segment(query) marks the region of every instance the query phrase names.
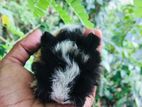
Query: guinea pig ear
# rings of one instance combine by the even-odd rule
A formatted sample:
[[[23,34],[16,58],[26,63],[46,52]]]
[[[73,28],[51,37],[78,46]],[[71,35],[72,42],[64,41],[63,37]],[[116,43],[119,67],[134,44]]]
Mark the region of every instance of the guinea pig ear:
[[[56,39],[52,34],[48,32],[44,32],[41,38],[41,46],[46,46],[50,47],[54,45],[56,43]]]
[[[93,33],[89,33],[87,37],[86,38],[86,44],[88,49],[96,49],[100,44],[100,38],[94,34]]]

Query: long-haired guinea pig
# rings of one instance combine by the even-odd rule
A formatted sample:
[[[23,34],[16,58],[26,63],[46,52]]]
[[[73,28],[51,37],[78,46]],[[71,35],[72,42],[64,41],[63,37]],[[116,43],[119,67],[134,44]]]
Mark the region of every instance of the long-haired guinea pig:
[[[38,99],[44,103],[52,102],[56,102],[62,104],[73,104],[77,107],[83,107],[83,106],[85,102],[85,98],[91,94],[93,90],[95,85],[98,85],[100,70],[100,65],[101,59],[100,54],[97,49],[100,43],[100,38],[99,38],[95,35],[93,33],[89,33],[88,36],[84,36],[83,33],[82,27],[78,27],[74,26],[76,27],[65,27],[60,30],[57,34],[53,36],[52,34],[48,32],[44,32],[44,33],[41,38],[41,46],[38,52],[37,51],[38,55],[34,56],[39,58],[35,60],[32,65],[32,69],[35,75],[34,87],[35,95]]]

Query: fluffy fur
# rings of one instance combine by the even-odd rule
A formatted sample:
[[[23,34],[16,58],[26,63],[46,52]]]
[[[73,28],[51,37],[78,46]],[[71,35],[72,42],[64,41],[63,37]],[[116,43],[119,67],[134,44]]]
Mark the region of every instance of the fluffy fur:
[[[91,33],[88,36],[84,37],[81,28],[77,27],[72,27],[71,29],[69,28],[65,28],[61,29],[59,33],[55,37],[51,34],[49,32],[45,32],[42,37],[41,40],[41,46],[40,51],[39,60],[37,60],[32,64],[32,68],[35,74],[36,81],[35,96],[45,103],[54,101],[55,102],[63,104],[69,104],[71,103],[78,107],[83,107],[85,100],[85,98],[91,94],[95,85],[98,85],[99,80],[100,68],[99,70],[100,66],[101,59],[100,54],[97,50],[98,45],[99,47],[100,40],[97,36]]]

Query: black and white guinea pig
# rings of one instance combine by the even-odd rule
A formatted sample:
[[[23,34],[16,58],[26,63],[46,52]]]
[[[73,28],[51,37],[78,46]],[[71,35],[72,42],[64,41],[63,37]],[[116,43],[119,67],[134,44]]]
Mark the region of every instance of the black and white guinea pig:
[[[37,51],[38,55],[35,55],[36,59],[33,63],[32,65],[32,69],[35,75],[36,82],[35,80],[33,84],[34,84],[35,96],[44,103],[52,102],[56,102],[62,104],[73,104],[77,107],[83,107],[83,106],[85,102],[85,98],[91,94],[93,90],[95,85],[98,85],[99,78],[100,72],[100,65],[101,59],[100,54],[97,49],[100,43],[100,38],[99,38],[95,35],[93,33],[89,33],[88,36],[84,36],[83,33],[82,27],[76,26],[68,26],[70,27],[65,27],[60,30],[57,34],[53,36],[51,33],[47,32],[44,33],[41,38],[41,46],[38,52]]]

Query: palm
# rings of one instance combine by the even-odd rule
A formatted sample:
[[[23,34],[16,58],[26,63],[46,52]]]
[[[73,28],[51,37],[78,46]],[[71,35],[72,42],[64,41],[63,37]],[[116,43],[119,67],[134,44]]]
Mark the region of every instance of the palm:
[[[6,102],[8,103],[2,102],[2,100],[0,100],[2,103],[1,104],[2,107],[13,105],[13,106],[22,107],[23,104],[23,107],[26,105],[26,107],[31,107],[32,103],[34,102],[34,98],[32,92],[32,91],[29,86],[29,84],[32,79],[32,78],[27,71],[28,70],[26,70],[20,65],[12,63],[3,63],[4,66],[1,69],[0,75],[1,79],[0,83],[1,87],[0,93],[1,97],[0,98],[6,100],[4,101],[8,101]]]
[[[6,65],[6,62],[2,68],[1,73],[0,71],[1,75],[0,76],[2,77],[1,80],[0,85],[4,87],[1,91],[1,93],[3,89],[3,95],[1,95],[1,99],[3,96],[5,100],[6,98],[8,102],[8,104],[1,104],[2,107],[10,106],[19,107],[44,107],[45,105],[41,103],[36,99],[34,97],[32,89],[30,88],[30,84],[32,81],[32,75],[24,68],[20,65],[19,64],[11,63],[7,63]],[[58,104],[48,104],[48,107],[55,107],[53,106]],[[62,105],[61,105],[61,107],[66,107]],[[7,82],[4,81],[6,80]],[[60,106],[59,104],[58,107]],[[70,107],[69,105],[68,107]]]
[[[18,43],[15,46],[6,56],[0,63],[0,107],[47,107],[74,107],[70,105],[48,104],[45,105],[41,103],[36,99],[35,98],[32,90],[30,86],[31,81],[32,83],[33,77],[23,66],[26,62],[30,56],[29,53],[33,53],[34,51],[38,49],[40,43],[40,39],[41,35],[42,34],[40,30],[35,30],[34,32]],[[86,99],[85,106],[83,107],[91,107],[93,100],[93,99],[95,95],[89,95],[91,96]],[[101,34],[97,34],[100,36],[101,36]]]

